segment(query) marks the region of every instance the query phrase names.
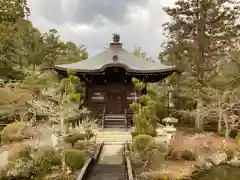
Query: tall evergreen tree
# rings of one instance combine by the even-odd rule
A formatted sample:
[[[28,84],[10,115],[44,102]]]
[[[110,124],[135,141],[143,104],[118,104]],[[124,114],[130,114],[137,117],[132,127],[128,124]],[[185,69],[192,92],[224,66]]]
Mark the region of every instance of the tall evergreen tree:
[[[213,71],[217,70],[217,67],[225,61],[224,57],[226,57],[230,50],[236,45],[236,41],[240,34],[240,25],[236,23],[240,16],[239,1],[227,0],[177,0],[174,7],[168,7],[163,10],[171,17],[171,21],[163,25],[167,36],[170,40],[165,45],[165,49],[169,52],[170,56],[169,58],[173,59],[178,64],[193,75],[194,75],[199,83],[203,83],[207,81]]]
[[[197,103],[197,113],[195,124],[197,128],[201,129],[201,124],[199,114],[200,109],[204,106],[203,87],[209,86],[209,81],[218,73],[222,66],[226,64],[228,60],[228,56],[231,50],[236,46],[240,33],[240,25],[236,23],[240,16],[239,1],[225,0],[177,0],[174,7],[164,7],[164,11],[171,17],[171,21],[163,25],[168,41],[163,46],[166,50],[158,56],[164,61],[169,60],[173,62],[181,69],[185,71],[182,76],[184,76],[181,83],[188,82],[185,88],[179,88],[179,76],[177,79],[178,90],[186,90],[189,96],[192,91],[192,97]]]

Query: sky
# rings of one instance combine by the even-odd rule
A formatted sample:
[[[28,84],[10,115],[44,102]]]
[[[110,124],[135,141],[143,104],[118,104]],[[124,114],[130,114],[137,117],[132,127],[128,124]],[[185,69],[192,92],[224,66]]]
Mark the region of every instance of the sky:
[[[92,56],[104,50],[105,44],[112,42],[112,33],[119,33],[121,37],[121,41],[124,48],[132,52],[135,46],[141,46],[146,51],[148,56],[157,59],[158,54],[161,50],[161,44],[164,40],[163,32],[161,25],[170,18],[163,12],[162,7],[172,5],[174,0],[29,0],[29,5],[31,12],[30,19],[33,23],[40,31],[45,32],[53,28],[57,29],[63,41],[72,41],[78,45],[85,45],[88,49],[90,56]]]

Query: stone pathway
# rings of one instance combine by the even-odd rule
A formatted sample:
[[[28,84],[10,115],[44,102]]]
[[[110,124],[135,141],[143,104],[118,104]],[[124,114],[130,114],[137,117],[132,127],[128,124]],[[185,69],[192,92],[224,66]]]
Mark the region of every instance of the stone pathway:
[[[107,144],[124,144],[125,141],[130,142],[132,141],[132,138],[130,132],[121,131],[119,130],[112,131],[104,130],[106,131],[102,131],[96,132],[97,136],[96,141],[99,142],[104,141],[106,145]]]
[[[108,144],[109,145],[104,145],[98,161],[96,165],[95,165],[90,173],[87,178],[87,180],[124,180],[126,179],[126,175],[125,166],[123,163],[123,155],[124,145]]]
[[[116,165],[110,164],[112,165],[106,164],[98,164],[94,166],[91,172],[87,178],[85,179],[90,180],[126,180],[126,178],[125,167],[122,165]]]
[[[131,136],[130,132],[126,132],[122,130],[116,129],[104,129],[104,131],[97,131],[96,134],[97,136],[95,141],[100,142],[104,141],[104,145],[101,153],[97,163],[93,168],[91,172],[87,178],[87,180],[125,180],[126,178],[125,166],[123,164],[123,157],[124,145],[125,141],[131,142],[132,137]]]
[[[123,160],[123,154],[124,146],[122,145],[104,145],[101,153],[99,159],[98,164],[122,164]]]

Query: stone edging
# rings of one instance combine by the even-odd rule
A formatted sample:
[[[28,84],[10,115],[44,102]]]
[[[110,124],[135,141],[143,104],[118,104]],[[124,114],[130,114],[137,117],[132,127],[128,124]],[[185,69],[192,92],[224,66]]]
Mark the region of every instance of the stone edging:
[[[88,169],[91,165],[93,162],[93,158],[89,158],[85,163],[80,172],[78,175],[77,180],[82,180],[86,177],[88,170]]]
[[[94,158],[95,161],[97,161],[99,157],[103,147],[104,143],[104,142],[103,140],[100,144],[100,146],[95,154],[93,158]]]
[[[95,153],[94,157],[89,158],[85,163],[77,177],[77,180],[84,180],[91,167],[92,167],[99,157],[100,154],[103,146],[104,142],[102,141],[99,148],[98,148],[96,153]]]
[[[124,150],[125,160],[127,172],[127,179],[130,180],[134,180],[133,172],[131,162],[128,154],[129,150],[128,152],[128,146],[126,141],[124,144]]]

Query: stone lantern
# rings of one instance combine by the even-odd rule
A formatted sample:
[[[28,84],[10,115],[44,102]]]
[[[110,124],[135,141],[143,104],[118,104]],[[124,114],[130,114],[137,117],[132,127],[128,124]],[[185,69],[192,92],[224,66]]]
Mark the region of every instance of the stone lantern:
[[[178,123],[178,119],[171,117],[167,117],[162,120],[162,121],[166,123],[166,125],[164,129],[166,132],[171,133],[175,132],[176,131],[176,127],[175,129],[174,124]]]

